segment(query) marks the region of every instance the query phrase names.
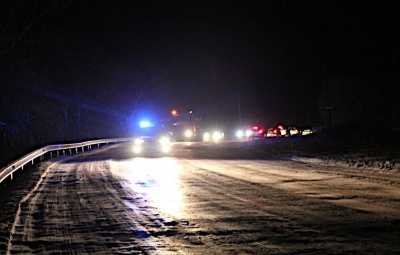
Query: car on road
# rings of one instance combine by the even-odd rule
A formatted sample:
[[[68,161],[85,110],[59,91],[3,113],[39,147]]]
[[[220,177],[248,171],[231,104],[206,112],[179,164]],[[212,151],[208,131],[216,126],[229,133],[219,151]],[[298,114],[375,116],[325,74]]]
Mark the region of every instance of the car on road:
[[[279,136],[282,137],[287,137],[289,136],[289,132],[287,127],[283,124],[282,123],[278,123],[275,128],[278,129],[279,133]]]
[[[307,126],[303,127],[299,129],[300,131],[300,135],[304,137],[305,136],[309,136],[315,134],[315,129],[314,129],[310,126]]]
[[[299,129],[295,126],[290,126],[287,128],[289,137],[295,137],[299,135],[300,133]]]
[[[133,143],[132,150],[135,155],[160,155],[167,154],[171,149],[171,145],[170,138],[167,136],[162,136],[158,137],[138,137],[133,140]]]
[[[261,126],[257,124],[253,125],[247,129],[246,134],[246,135],[250,140],[260,138],[265,138],[266,136],[266,130]]]
[[[276,128],[271,128],[273,127],[269,128],[268,128],[266,132],[266,138],[272,138],[280,136],[280,131]]]
[[[132,152],[136,155],[145,155],[143,154],[149,155],[153,154],[155,155],[160,153],[164,154],[169,152],[171,148],[171,134],[165,131],[164,126],[157,122],[144,121],[140,121],[138,127],[134,129],[134,133],[132,137]]]
[[[216,142],[222,140],[224,137],[224,132],[218,129],[210,129],[203,132],[203,136],[202,140],[206,142],[211,141],[212,141]]]
[[[266,133],[266,137],[268,138],[277,137],[287,137],[289,136],[289,132],[288,128],[281,123],[279,123],[274,127],[270,127],[272,128],[267,129]]]

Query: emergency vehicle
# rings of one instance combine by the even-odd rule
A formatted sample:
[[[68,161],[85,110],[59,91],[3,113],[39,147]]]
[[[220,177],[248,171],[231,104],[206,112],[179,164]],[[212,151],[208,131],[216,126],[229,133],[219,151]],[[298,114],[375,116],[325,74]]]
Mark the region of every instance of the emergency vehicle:
[[[200,127],[200,118],[195,116],[192,110],[190,110],[181,113],[176,110],[172,110],[170,115],[163,124],[164,124],[165,131],[169,134],[171,141],[192,141],[201,140]]]

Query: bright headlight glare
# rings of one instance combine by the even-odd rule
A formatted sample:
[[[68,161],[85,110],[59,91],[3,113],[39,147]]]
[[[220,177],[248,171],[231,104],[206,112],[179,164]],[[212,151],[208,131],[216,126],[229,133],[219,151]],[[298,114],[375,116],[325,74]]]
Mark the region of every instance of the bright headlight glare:
[[[147,128],[152,126],[152,124],[150,122],[146,121],[141,121],[139,124],[140,128]]]
[[[189,138],[192,137],[193,133],[191,130],[186,130],[184,134],[185,136],[185,137]]]
[[[242,130],[240,130],[236,132],[236,136],[239,138],[242,138],[243,136],[244,135]]]
[[[220,140],[222,136],[220,132],[217,131],[213,133],[213,140]]]
[[[162,145],[161,149],[162,151],[162,152],[166,153],[170,151],[170,146],[168,145]]]
[[[250,136],[252,132],[253,131],[247,130],[246,132],[246,136]]]
[[[144,141],[144,140],[140,138],[136,138],[134,141],[135,144],[137,145],[141,145]]]
[[[203,140],[208,141],[210,137],[210,135],[207,131],[205,134],[204,132],[203,139]]]
[[[135,145],[133,148],[133,152],[138,154],[139,153],[143,150],[142,149],[140,145]]]
[[[159,141],[161,145],[168,145],[170,141],[168,137],[161,137]]]

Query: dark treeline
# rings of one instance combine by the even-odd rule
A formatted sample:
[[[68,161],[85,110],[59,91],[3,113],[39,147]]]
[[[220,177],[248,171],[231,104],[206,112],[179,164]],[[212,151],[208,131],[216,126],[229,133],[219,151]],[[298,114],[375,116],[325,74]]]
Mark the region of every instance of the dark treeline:
[[[139,56],[133,64],[120,58],[118,63],[110,57],[110,61],[106,63],[102,62],[99,54],[113,54],[104,49],[102,43],[92,44],[97,40],[96,33],[83,34],[79,28],[90,24],[82,24],[69,7],[74,1],[8,1],[1,3],[0,14],[0,166],[27,152],[44,145],[58,143],[67,143],[92,139],[120,137],[129,135],[131,122],[138,108],[145,107],[152,107],[151,102],[157,101],[157,91],[163,86],[160,80],[162,75],[156,68],[150,67]]]

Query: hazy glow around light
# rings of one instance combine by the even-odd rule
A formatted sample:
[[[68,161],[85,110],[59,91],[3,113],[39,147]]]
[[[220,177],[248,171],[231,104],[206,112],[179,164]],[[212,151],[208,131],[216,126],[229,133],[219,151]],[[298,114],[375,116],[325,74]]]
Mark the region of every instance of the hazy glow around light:
[[[223,138],[223,134],[221,132],[215,131],[213,134],[213,140],[216,141],[221,140]]]
[[[246,134],[247,137],[251,135],[252,131],[248,130],[247,129]]]
[[[205,141],[209,141],[210,137],[210,135],[207,131],[203,136],[203,140]]]
[[[170,141],[168,137],[161,137],[159,141],[161,145],[167,145],[171,142]]]
[[[148,201],[154,203],[153,206],[170,215],[177,217],[181,217],[184,204],[182,200],[182,191],[180,185],[180,177],[181,167],[172,158],[160,158],[156,159],[142,158],[134,158],[134,160],[118,162],[110,161],[110,168],[112,173],[120,176],[129,181],[127,187],[135,193],[139,193]]]
[[[135,144],[137,145],[141,145],[144,141],[144,140],[140,138],[136,138],[134,141]]]
[[[171,113],[171,115],[176,116],[178,116],[178,112],[176,110],[172,110]]]
[[[191,130],[186,130],[184,134],[185,136],[185,137],[189,138],[192,137],[193,133]]]
[[[161,148],[162,152],[167,153],[171,150],[170,146],[168,144],[164,144],[164,146],[163,144]]]
[[[133,152],[137,154],[141,152],[142,150],[141,146],[139,145],[135,145],[133,148]]]
[[[214,131],[211,137],[211,134],[207,132],[205,133],[204,133],[203,137],[203,141],[211,141],[211,140],[215,142],[219,141],[219,140],[223,139],[223,133],[218,131]]]
[[[140,125],[141,128],[146,128],[152,126],[150,122],[146,121],[141,121],[139,125]]]

